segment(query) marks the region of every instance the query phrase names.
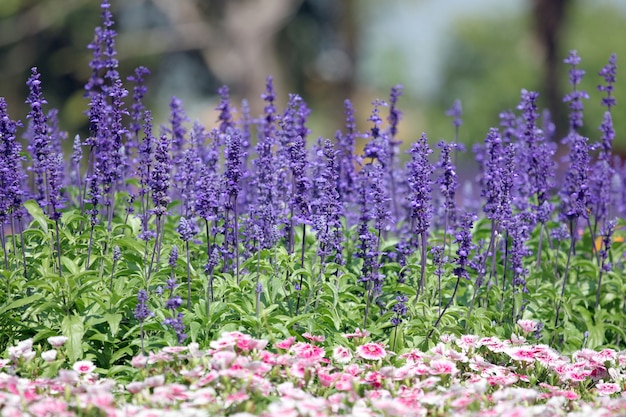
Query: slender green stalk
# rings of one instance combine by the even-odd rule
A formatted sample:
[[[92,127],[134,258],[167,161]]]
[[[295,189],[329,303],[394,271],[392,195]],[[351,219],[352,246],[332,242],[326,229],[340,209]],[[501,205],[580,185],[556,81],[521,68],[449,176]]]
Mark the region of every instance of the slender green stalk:
[[[191,311],[191,287],[190,266],[190,259],[189,242],[185,241],[186,250],[187,266],[187,288],[188,292],[187,297],[187,309]]]
[[[57,251],[58,264],[59,272],[59,276],[63,276],[62,273],[61,249],[60,240],[59,224],[58,220],[55,220],[56,237]]]
[[[565,290],[568,276],[570,260],[574,252],[575,242],[574,235],[577,224],[578,218],[573,219],[575,220],[570,220],[571,240],[563,278],[561,292],[555,315],[555,322],[554,327],[556,328],[558,324],[561,305],[565,294]]]

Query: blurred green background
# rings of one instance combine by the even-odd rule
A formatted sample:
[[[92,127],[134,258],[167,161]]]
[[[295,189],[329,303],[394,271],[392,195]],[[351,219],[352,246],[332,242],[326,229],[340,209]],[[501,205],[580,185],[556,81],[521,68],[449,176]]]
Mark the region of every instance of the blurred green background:
[[[216,88],[228,83],[236,106],[244,96],[249,99],[254,112],[260,113],[265,76],[274,75],[280,104],[285,104],[289,91],[301,94],[313,110],[311,125],[313,136],[331,136],[342,126],[344,98],[352,98],[363,130],[370,128],[366,121],[374,98],[387,98],[390,86],[403,83],[406,92],[399,103],[404,115],[398,136],[408,144],[425,131],[433,141],[453,138],[453,127],[444,113],[457,97],[462,101],[464,113],[460,136],[466,142],[482,141],[489,127],[497,125],[499,112],[517,107],[521,88],[541,91],[541,105],[552,108],[561,133],[566,125],[566,109],[560,99],[569,90],[566,66],[562,62],[570,49],[577,49],[587,73],[582,84],[592,98],[585,103],[585,133],[593,141],[598,139],[602,112],[597,74],[614,51],[618,56],[617,107],[614,114],[618,151],[626,155],[626,78],[620,64],[626,57],[626,0],[344,0],[111,0],[117,29],[120,72],[125,79],[139,64],[150,68],[148,100],[158,121],[166,122],[170,96],[181,97],[190,116],[210,126],[215,123]],[[94,27],[100,24],[99,0],[0,0],[0,96],[6,96],[12,118],[25,120],[26,81],[31,66],[39,67],[49,105],[59,108],[62,128],[73,134],[86,132],[87,120],[83,113],[88,107],[82,89],[90,74],[87,44],[92,40]]]

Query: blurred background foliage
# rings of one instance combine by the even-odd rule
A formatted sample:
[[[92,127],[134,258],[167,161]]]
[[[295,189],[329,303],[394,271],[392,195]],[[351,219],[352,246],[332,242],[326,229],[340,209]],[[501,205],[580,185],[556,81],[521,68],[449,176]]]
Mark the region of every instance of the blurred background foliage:
[[[551,107],[561,133],[566,125],[566,110],[559,98],[569,90],[567,68],[562,62],[570,49],[577,49],[587,73],[582,84],[592,98],[585,103],[585,134],[596,141],[603,110],[599,104],[601,95],[596,88],[601,81],[597,74],[614,51],[618,56],[617,107],[614,114],[618,151],[626,155],[626,81],[622,63],[626,57],[626,1],[622,0],[391,0],[384,2],[367,0],[112,0],[116,26],[121,75],[125,78],[140,64],[150,68],[148,101],[158,120],[165,122],[171,95],[181,98],[189,115],[211,127],[215,121],[216,89],[223,84],[230,85],[234,104],[238,106],[242,98],[248,98],[256,114],[262,111],[261,95],[266,75],[274,75],[280,105],[284,105],[290,92],[301,94],[313,110],[311,124],[314,136],[331,136],[343,124],[343,99],[353,99],[363,131],[370,128],[366,121],[374,98],[387,98],[390,86],[403,83],[406,91],[399,104],[404,113],[399,136],[407,145],[425,131],[433,142],[454,137],[451,121],[444,113],[458,97],[462,101],[464,114],[459,138],[467,143],[482,141],[489,127],[497,124],[500,111],[517,107],[521,88],[541,91],[542,105]],[[72,135],[87,132],[86,105],[82,89],[90,73],[88,43],[92,40],[94,27],[100,24],[99,0],[0,0],[0,96],[6,96],[12,118],[25,120],[26,81],[31,66],[39,67],[49,105],[60,109],[62,127]],[[557,78],[547,78],[551,67]]]

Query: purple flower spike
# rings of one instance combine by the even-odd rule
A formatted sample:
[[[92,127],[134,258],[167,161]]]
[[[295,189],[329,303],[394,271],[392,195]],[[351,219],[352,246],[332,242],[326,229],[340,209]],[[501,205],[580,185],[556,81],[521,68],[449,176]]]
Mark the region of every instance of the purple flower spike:
[[[21,126],[20,122],[11,120],[7,111],[7,104],[4,98],[0,96],[0,225],[4,224],[8,219],[11,214],[20,220],[25,214],[22,204],[26,197],[26,193],[23,186],[26,179],[26,175],[23,170],[22,163],[25,159],[21,154],[22,147],[16,139],[17,128]]]
[[[134,313],[134,317],[141,322],[145,321],[148,318],[155,314],[147,307],[148,295],[147,291],[143,290],[139,290],[137,298],[138,302]]]
[[[176,230],[179,234],[182,240],[185,242],[189,241],[200,231],[194,221],[189,221],[184,217],[182,217],[178,226]]]
[[[412,147],[410,151],[411,157],[411,161],[407,164],[408,180],[408,184],[410,191],[409,198],[411,230],[415,234],[427,233],[429,228],[433,212],[432,199],[431,195],[433,182],[431,178],[434,168],[427,158],[433,152],[428,144],[428,140],[424,132],[421,137]]]
[[[453,117],[453,124],[456,129],[462,125],[462,107],[460,99],[456,99],[453,104],[451,108],[446,111],[446,115],[452,117]]]
[[[606,94],[608,96],[602,99],[602,105],[607,107],[607,109],[610,113],[612,107],[616,105],[616,99],[612,94],[614,90],[614,84],[616,81],[616,73],[617,69],[616,60],[617,58],[614,52],[609,59],[609,63],[599,72],[599,75],[603,77],[605,81],[606,85],[600,85],[597,87],[599,91],[604,91]]]
[[[588,99],[589,97],[586,91],[578,91],[577,86],[581,81],[586,71],[577,68],[577,66],[581,61],[575,50],[571,50],[569,56],[563,62],[571,66],[569,73],[570,84],[574,87],[572,92],[564,96],[563,101],[569,103],[570,115],[569,114],[570,130],[577,131],[583,124],[583,110],[584,106],[582,100],[584,99]]]

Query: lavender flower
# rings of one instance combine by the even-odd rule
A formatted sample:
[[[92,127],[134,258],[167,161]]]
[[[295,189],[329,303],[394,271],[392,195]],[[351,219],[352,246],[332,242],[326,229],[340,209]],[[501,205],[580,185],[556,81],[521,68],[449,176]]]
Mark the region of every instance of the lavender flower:
[[[175,268],[179,255],[179,253],[177,245],[173,245],[171,248],[168,263],[171,268]]]
[[[241,136],[240,132],[237,130],[232,130],[231,134],[226,136],[225,161],[225,171],[224,175],[226,184],[225,185],[224,190],[228,198],[226,203],[226,207],[231,210],[235,209],[237,196],[241,189],[240,181],[243,175],[242,160],[244,156],[242,151]]]
[[[171,127],[165,131],[171,135],[171,144],[172,160],[177,172],[182,159],[182,154],[185,143],[185,138],[187,131],[183,124],[185,122],[189,120],[183,108],[183,104],[181,100],[173,96],[170,103],[170,121]]]
[[[185,242],[189,241],[199,232],[198,228],[194,222],[186,219],[185,217],[181,217],[178,227],[176,229],[177,233],[179,233],[181,239]]]
[[[504,147],[498,129],[492,128],[485,139],[485,144],[487,156],[484,165],[484,171],[480,181],[482,189],[481,196],[486,198],[484,209],[487,218],[501,225],[506,219],[510,218],[512,210],[511,203],[511,191],[516,175],[514,172],[514,160],[515,153],[512,145]]]
[[[179,312],[175,318],[166,318],[163,322],[164,325],[172,327],[174,330],[179,344],[182,344],[187,337],[188,336],[184,333],[185,329],[185,325],[183,319],[183,313]]]
[[[148,295],[147,291],[142,289],[143,290],[139,290],[137,298],[138,302],[136,308],[134,312],[134,317],[142,323],[148,318],[155,314],[147,307]]]
[[[271,76],[268,76],[266,80],[266,90],[261,97],[266,103],[264,110],[264,115],[260,123],[259,129],[259,142],[267,138],[271,138],[268,140],[274,141],[276,132],[277,111],[274,103],[275,99],[275,93],[273,85],[273,80]]]
[[[143,322],[149,317],[153,316],[155,314],[147,307],[148,297],[148,292],[145,290],[139,290],[139,293],[137,293],[137,305],[135,308],[135,319],[139,321],[139,336],[141,340],[141,354],[144,355],[144,341]]]
[[[120,260],[121,258],[121,251],[119,246],[117,245],[116,244],[113,248],[113,256],[112,254],[113,261],[114,263]]]
[[[173,296],[166,301],[165,308],[172,310],[175,310],[179,308],[182,304],[182,298],[179,296]]]
[[[391,323],[393,326],[397,326],[403,322],[403,319],[406,315],[408,311],[406,304],[409,298],[405,295],[399,295],[395,297],[396,302],[391,309],[395,315],[391,318]]]
[[[337,144],[338,160],[338,173],[339,177],[338,182],[338,190],[340,199],[344,207],[344,211],[350,216],[349,206],[354,204],[356,177],[354,166],[355,164],[355,142],[359,135],[356,128],[356,124],[354,114],[354,109],[350,100],[345,100],[344,104],[345,108],[346,122],[345,133],[337,132],[335,136]]]
[[[21,126],[20,121],[13,121],[9,116],[7,110],[7,104],[4,98],[0,96],[0,211],[0,225],[4,224],[12,216],[21,219],[25,213],[22,205],[26,197],[26,192],[23,187],[26,177],[22,167],[22,162],[25,158],[21,154],[21,145],[16,139],[17,128]]]
[[[130,115],[131,121],[129,131],[129,141],[127,142],[127,146],[132,147],[137,147],[140,133],[142,130],[142,124],[145,110],[145,106],[143,100],[147,92],[147,88],[145,84],[145,77],[151,73],[146,67],[140,66],[135,69],[134,74],[127,77],[127,80],[134,83],[133,92],[133,102],[131,106]]]
[[[437,146],[441,149],[440,154],[440,158],[436,166],[441,172],[441,174],[438,180],[440,194],[443,198],[444,220],[446,230],[447,229],[455,226],[456,220],[456,213],[455,194],[458,187],[458,183],[455,165],[452,162],[451,154],[456,145],[452,144],[447,144],[443,141],[440,141]]]
[[[408,182],[409,193],[407,197],[409,204],[409,216],[411,237],[408,245],[414,247],[421,246],[421,273],[418,291],[418,296],[423,289],[424,284],[426,261],[426,248],[429,228],[433,212],[432,195],[431,197],[433,181],[431,177],[434,169],[428,160],[428,156],[432,151],[428,144],[428,140],[424,132],[421,137],[412,147],[410,151],[411,156],[411,160],[407,165],[406,169],[408,177],[407,184]],[[418,245],[415,240],[419,237],[420,241]]]
[[[569,161],[569,167],[564,180],[564,183],[559,193],[561,197],[561,219],[571,221],[580,217],[587,218],[587,205],[589,201],[589,166],[590,160],[589,153],[589,149],[586,138],[574,132],[569,134],[567,139],[570,146]],[[571,230],[572,237],[575,230]]]
[[[458,245],[456,253],[457,256],[456,261],[456,266],[453,270],[454,275],[459,278],[470,279],[467,269],[469,265],[469,257],[470,253],[473,248],[471,231],[475,215],[472,213],[465,213],[462,217],[455,237],[455,241]]]
[[[45,206],[47,202],[46,179],[46,175],[52,150],[51,140],[48,131],[47,119],[43,111],[42,106],[47,103],[42,94],[41,87],[40,75],[36,67],[33,67],[27,83],[30,92],[26,102],[32,108],[26,117],[31,120],[32,126],[32,136],[30,144],[28,146],[33,162],[31,169],[34,173],[35,177],[36,193],[36,198],[41,206]]]
[[[154,151],[156,144],[156,139],[152,133],[152,113],[148,110],[144,112],[144,137],[139,148],[139,162],[138,166],[139,182],[139,195],[141,199],[142,213],[141,217],[142,225],[142,231],[139,236],[140,239],[147,241],[154,237],[153,232],[149,230],[149,223],[150,211],[148,207],[150,200],[150,181],[152,174]]]
[[[389,121],[389,133],[392,139],[397,135],[397,127],[399,122],[401,118],[402,113],[397,109],[396,105],[399,98],[402,94],[403,85],[397,85],[391,88],[389,104],[390,105],[389,110],[388,123]]]
[[[154,168],[151,172],[149,185],[154,206],[153,213],[158,217],[162,216],[167,213],[167,207],[171,199],[169,195],[170,183],[170,158],[169,154],[170,144],[170,140],[166,135],[162,135],[158,143],[154,156],[155,159]]]
[[[617,58],[614,52],[609,59],[609,63],[599,72],[599,75],[603,77],[605,81],[606,85],[599,85],[597,89],[606,93],[606,97],[602,99],[602,105],[607,107],[607,111],[611,112],[611,107],[616,106],[616,99],[612,94],[614,90],[614,84],[616,80],[616,70],[617,72],[616,60]]]
[[[222,190],[222,183],[218,174],[214,172],[207,166],[202,166],[195,184],[194,211],[198,216],[208,222],[217,220],[221,217],[223,208],[220,197]]]
[[[588,99],[589,97],[586,91],[578,91],[577,86],[581,81],[586,71],[577,68],[577,66],[581,61],[575,50],[572,50],[564,61],[564,63],[568,64],[572,67],[569,71],[569,80],[573,88],[572,92],[564,96],[563,101],[569,103],[570,114],[569,119],[570,131],[577,131],[583,124],[583,104],[582,99]]]
[[[433,181],[431,177],[434,168],[428,159],[428,155],[432,153],[432,149],[429,148],[427,136],[423,133],[421,138],[410,148],[411,160],[407,165],[408,182],[410,193],[407,197],[409,201],[410,213],[411,231],[417,235],[428,232],[433,211],[432,200],[431,196]]]
[[[50,156],[48,163],[48,209],[50,219],[56,221],[60,219],[62,214],[60,211],[64,206],[65,200],[61,195],[62,180],[63,180],[62,176],[64,165],[62,154],[55,154]]]
[[[461,101],[458,99],[453,102],[453,103],[452,107],[446,111],[446,115],[452,117],[453,117],[453,124],[456,129],[462,125],[462,108]]]
[[[218,119],[220,123],[219,128],[220,133],[226,133],[234,130],[235,126],[232,116],[233,111],[230,106],[229,93],[228,87],[224,85],[217,90],[220,96],[220,103],[216,108],[220,113]]]
[[[512,284],[515,287],[521,287],[522,292],[527,292],[525,277],[528,275],[528,269],[524,267],[523,261],[524,257],[532,254],[531,250],[525,245],[530,236],[535,220],[531,211],[523,211],[515,214],[511,220],[507,222],[506,227],[508,234],[511,239],[511,246],[509,251],[510,259],[510,267],[513,273]]]
[[[343,207],[339,199],[338,186],[337,161],[336,152],[330,140],[326,139],[321,150],[325,164],[320,176],[316,178],[316,182],[319,193],[317,199],[313,201],[313,227],[316,232],[318,243],[318,255],[324,263],[328,256],[333,256],[333,262],[340,264],[343,263],[342,254],[342,243],[343,239],[341,217],[343,211]]]
[[[365,146],[363,150],[363,158],[371,158],[372,161],[377,160],[384,167],[390,166],[391,156],[389,138],[386,132],[381,131],[382,120],[380,116],[380,106],[387,106],[386,102],[379,100],[375,100],[372,104],[374,107],[368,121],[372,121],[373,125],[370,130],[370,141]]]

